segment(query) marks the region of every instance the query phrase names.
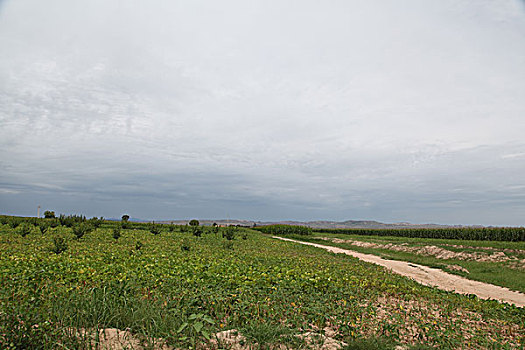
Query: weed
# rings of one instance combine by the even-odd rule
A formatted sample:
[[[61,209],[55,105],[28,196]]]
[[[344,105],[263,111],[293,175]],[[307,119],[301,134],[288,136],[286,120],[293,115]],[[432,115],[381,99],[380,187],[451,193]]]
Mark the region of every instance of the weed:
[[[212,318],[207,315],[202,314],[204,313],[197,314],[191,314],[188,318],[188,320],[181,325],[177,331],[178,334],[181,334],[185,329],[188,334],[194,338],[201,336],[208,340],[210,339],[209,325],[210,326],[216,322]],[[185,339],[183,335],[182,340]]]

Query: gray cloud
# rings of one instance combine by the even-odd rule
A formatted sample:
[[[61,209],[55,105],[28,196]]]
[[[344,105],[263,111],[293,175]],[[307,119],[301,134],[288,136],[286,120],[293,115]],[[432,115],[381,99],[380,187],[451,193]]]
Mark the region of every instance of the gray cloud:
[[[45,2],[4,0],[0,8],[0,172],[0,212],[30,215],[38,204],[64,212],[83,212],[89,215],[118,216],[127,211],[133,216],[152,219],[182,217],[232,217],[262,219],[339,219],[362,218],[395,221],[524,225],[525,209],[525,143],[522,136],[525,129],[525,11],[521,1],[398,1],[320,2],[234,1],[215,3],[200,1],[91,1],[87,3],[57,0]]]

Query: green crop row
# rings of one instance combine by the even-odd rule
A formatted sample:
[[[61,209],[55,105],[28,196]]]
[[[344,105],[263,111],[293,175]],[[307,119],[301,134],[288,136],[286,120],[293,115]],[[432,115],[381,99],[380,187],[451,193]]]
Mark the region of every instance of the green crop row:
[[[266,234],[275,235],[308,235],[312,234],[312,229],[304,226],[284,225],[269,225],[267,226],[263,226],[257,227],[254,229]]]
[[[509,241],[516,242],[525,241],[525,227],[485,227],[481,228],[467,227],[452,227],[450,228],[422,228],[400,229],[315,229],[315,232],[323,233],[338,234],[366,235],[379,236],[388,236],[418,238],[453,239],[472,240],[497,241]]]

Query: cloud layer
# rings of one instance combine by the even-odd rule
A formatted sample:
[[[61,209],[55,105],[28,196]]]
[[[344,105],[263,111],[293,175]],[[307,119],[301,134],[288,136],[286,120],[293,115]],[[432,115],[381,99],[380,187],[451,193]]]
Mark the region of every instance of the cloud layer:
[[[372,219],[391,221],[525,225],[525,44],[525,13],[523,3],[517,0],[391,1],[322,2],[314,1],[230,1],[214,3],[207,1],[65,1],[7,0],[0,4],[0,212],[25,215],[33,214],[37,205],[61,212],[80,212],[90,215],[119,216],[124,213],[140,218],[227,217],[258,219]]]

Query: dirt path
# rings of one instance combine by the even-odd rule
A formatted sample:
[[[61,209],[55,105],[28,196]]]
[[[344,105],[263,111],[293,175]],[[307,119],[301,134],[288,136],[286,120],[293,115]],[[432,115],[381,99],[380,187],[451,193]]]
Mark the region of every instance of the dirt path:
[[[518,292],[512,291],[506,288],[482,282],[471,280],[455,275],[447,273],[439,269],[431,268],[426,266],[410,263],[405,261],[391,260],[384,259],[375,255],[359,253],[354,251],[330,246],[273,236],[273,238],[312,246],[320,248],[336,253],[341,253],[355,257],[366,262],[373,263],[385,267],[395,273],[412,278],[419,283],[437,288],[462,294],[473,294],[483,299],[492,299],[513,304],[520,307],[525,307],[525,294]]]

